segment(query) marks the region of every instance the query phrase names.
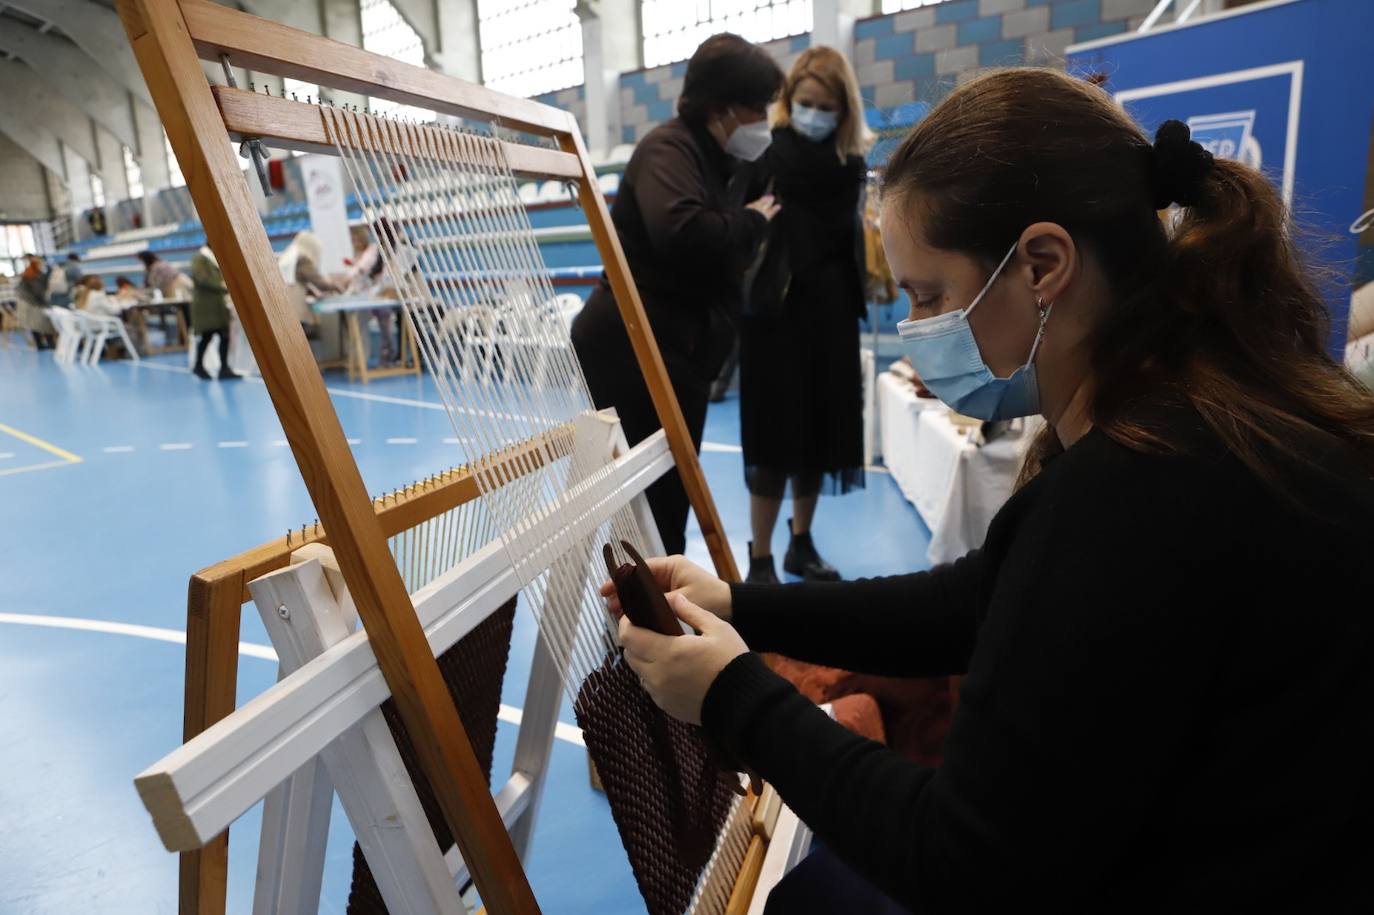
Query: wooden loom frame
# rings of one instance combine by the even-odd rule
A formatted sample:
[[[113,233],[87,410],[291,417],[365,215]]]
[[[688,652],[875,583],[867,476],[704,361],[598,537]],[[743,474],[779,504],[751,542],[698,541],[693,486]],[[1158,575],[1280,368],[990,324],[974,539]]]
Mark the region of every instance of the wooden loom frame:
[[[636,356],[718,574],[736,581],[738,571],[575,120],[561,109],[505,95],[201,0],[118,0],[118,11],[234,301],[271,398],[387,684],[482,898],[492,913],[534,913],[539,909],[435,663],[303,334],[296,321],[257,211],[227,139],[260,136],[279,146],[332,153],[318,108],[209,84],[199,62],[228,56],[232,62],[251,69],[509,127],[557,141],[557,150],[506,143],[506,156],[516,174],[574,181]],[[186,685],[205,699],[202,706],[187,705],[185,727],[204,726],[233,703],[234,665],[213,647],[237,643],[237,626],[247,571],[235,586],[204,595],[203,613],[188,626],[188,667],[205,680]],[[196,911],[220,889],[204,879],[206,863],[227,852],[227,842],[208,851],[182,870],[183,911]]]

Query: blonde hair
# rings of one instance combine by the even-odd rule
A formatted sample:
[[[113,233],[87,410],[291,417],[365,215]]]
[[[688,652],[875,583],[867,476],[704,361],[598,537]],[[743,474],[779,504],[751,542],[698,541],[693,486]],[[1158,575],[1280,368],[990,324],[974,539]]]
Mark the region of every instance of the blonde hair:
[[[854,70],[845,56],[833,47],[819,45],[808,48],[801,53],[789,71],[781,91],[771,110],[771,120],[774,127],[791,126],[790,113],[793,93],[802,80],[809,78],[816,80],[842,101],[845,110],[835,132],[836,151],[842,159],[849,155],[863,156],[875,139],[864,118],[864,108]]]

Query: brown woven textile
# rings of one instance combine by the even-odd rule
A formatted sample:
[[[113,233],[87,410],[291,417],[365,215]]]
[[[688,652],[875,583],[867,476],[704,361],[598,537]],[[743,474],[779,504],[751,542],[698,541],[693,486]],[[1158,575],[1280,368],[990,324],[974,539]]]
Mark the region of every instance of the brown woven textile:
[[[573,708],[589,752],[601,777],[612,813],[649,915],[680,915],[687,910],[703,868],[709,860],[733,800],[731,787],[707,752],[700,729],[675,721],[655,706],[626,662],[612,654],[583,684]]]
[[[501,690],[508,659],[516,600],[514,597],[438,658],[439,667],[455,703],[477,759],[490,782]],[[447,850],[454,841],[437,803],[432,787],[421,771],[413,745],[402,724],[393,700],[388,699],[381,707],[440,848]],[[386,915],[387,910],[359,844],[353,846],[354,868],[351,888],[346,910],[349,915]]]

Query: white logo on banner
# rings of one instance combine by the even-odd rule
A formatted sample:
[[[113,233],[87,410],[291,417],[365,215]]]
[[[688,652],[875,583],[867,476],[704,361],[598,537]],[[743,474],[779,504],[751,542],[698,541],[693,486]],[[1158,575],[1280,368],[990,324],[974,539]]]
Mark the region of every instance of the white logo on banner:
[[[1218,158],[1235,160],[1257,169],[1262,166],[1262,151],[1258,142],[1252,135],[1256,114],[1254,110],[1190,117],[1187,122],[1193,139]]]

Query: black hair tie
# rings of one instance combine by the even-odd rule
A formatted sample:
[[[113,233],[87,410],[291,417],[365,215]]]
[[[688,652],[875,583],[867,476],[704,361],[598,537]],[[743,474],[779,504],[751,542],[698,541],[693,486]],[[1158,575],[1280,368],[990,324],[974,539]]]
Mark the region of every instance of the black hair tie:
[[[1205,179],[1214,165],[1214,156],[1192,139],[1189,127],[1179,120],[1168,120],[1159,127],[1156,133],[1151,155],[1153,178],[1154,208],[1163,209],[1174,203],[1185,207],[1195,205],[1200,199]]]

